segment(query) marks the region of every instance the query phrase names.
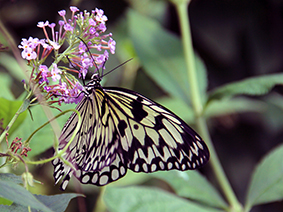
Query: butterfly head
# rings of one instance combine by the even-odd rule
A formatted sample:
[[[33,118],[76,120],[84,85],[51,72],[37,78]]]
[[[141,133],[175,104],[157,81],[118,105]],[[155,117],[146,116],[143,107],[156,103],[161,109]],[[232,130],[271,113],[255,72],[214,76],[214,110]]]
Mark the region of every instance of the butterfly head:
[[[102,78],[99,73],[100,72],[98,72],[94,73],[91,77],[92,82],[93,81],[100,82]]]
[[[94,89],[93,88],[97,87],[101,87],[100,82],[102,78],[99,74],[100,73],[96,73],[92,75],[91,79],[87,84],[85,87],[85,91],[86,89],[87,93],[92,93],[90,92]]]

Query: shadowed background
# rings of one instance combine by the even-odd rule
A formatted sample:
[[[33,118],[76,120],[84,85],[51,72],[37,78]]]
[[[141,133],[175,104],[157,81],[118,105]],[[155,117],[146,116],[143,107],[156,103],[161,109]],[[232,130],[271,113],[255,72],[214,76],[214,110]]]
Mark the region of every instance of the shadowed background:
[[[239,0],[235,1],[213,0],[193,0],[189,8],[193,43],[196,51],[203,60],[207,68],[209,85],[209,90],[226,83],[257,75],[281,72],[283,65],[282,55],[283,51],[283,2],[274,0],[256,1],[247,1]],[[0,3],[0,17],[2,21],[14,37],[16,43],[20,44],[21,38],[35,37],[44,38],[43,31],[35,26],[40,21],[58,22],[58,11],[64,9],[68,11],[69,5],[76,5],[81,10],[91,10],[97,7],[103,9],[108,18],[107,27],[107,32],[113,32],[113,37],[117,43],[117,52],[115,56],[111,55],[107,67],[111,69],[130,58],[119,49],[119,38],[127,35],[123,30],[127,9],[132,8],[159,21],[164,28],[179,36],[179,28],[178,21],[174,7],[167,2],[155,1],[88,1],[32,1],[2,1]],[[282,111],[270,104],[263,113],[245,113],[223,116],[209,120],[211,135],[221,162],[234,189],[240,201],[244,202],[248,183],[256,163],[269,151],[278,144],[282,143],[283,133],[282,129],[283,121]],[[117,71],[113,72],[112,78],[107,79],[106,85],[127,87],[155,99],[167,94],[149,78],[142,68],[137,66],[135,74],[128,79],[124,79],[127,74]],[[59,193],[58,187],[53,187],[52,170],[51,164],[36,168],[35,178],[45,183],[43,188],[47,194]],[[282,202],[253,207],[253,212],[268,211],[282,211],[283,207]],[[91,211],[98,194],[89,189],[89,193],[86,193],[87,208]],[[14,79],[13,89],[14,95],[19,96],[23,91],[21,83]],[[273,88],[272,94],[282,94],[282,86]],[[210,169],[205,167],[203,171],[211,181],[215,180],[209,173]],[[39,157],[49,157],[54,153],[51,149]],[[143,183],[157,185],[161,183],[153,179]],[[257,99],[267,102],[272,102],[271,98],[264,96]],[[68,211],[75,211],[77,210],[69,206]],[[75,199],[70,204],[77,205]],[[1,72],[6,70],[0,67]]]

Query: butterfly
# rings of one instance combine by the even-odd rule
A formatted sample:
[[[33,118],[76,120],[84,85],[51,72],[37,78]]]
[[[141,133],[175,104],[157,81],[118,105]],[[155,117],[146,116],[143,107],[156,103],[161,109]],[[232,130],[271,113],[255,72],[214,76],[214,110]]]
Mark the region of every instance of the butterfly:
[[[126,175],[128,169],[137,172],[143,172],[148,173],[163,170],[170,170],[175,169],[183,171],[202,167],[209,159],[209,151],[207,146],[198,134],[179,117],[161,105],[138,93],[128,89],[112,87],[105,88],[100,85],[101,78],[97,72],[85,86],[84,95],[76,109],[80,114],[82,119],[82,123],[72,142],[63,156],[63,158],[73,165],[73,169],[58,158],[52,161],[54,168],[54,174],[55,184],[57,184],[63,176],[63,181],[60,187],[64,191],[73,174],[82,184],[93,184],[98,186],[102,186],[117,180]],[[59,140],[58,150],[62,150],[67,145],[78,123],[78,115],[74,112],[63,127]]]

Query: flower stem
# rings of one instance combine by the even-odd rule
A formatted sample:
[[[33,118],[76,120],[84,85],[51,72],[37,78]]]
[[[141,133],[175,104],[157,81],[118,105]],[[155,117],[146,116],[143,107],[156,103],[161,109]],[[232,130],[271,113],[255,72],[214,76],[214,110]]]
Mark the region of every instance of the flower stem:
[[[200,91],[198,85],[197,75],[195,65],[195,58],[193,48],[189,22],[188,9],[188,5],[190,2],[190,0],[170,0],[175,4],[176,8],[179,18],[183,44],[184,48],[184,54],[186,62],[188,73],[188,78],[191,90],[191,96],[192,104],[196,118],[196,123],[200,133],[206,142],[210,151],[210,163],[220,186],[231,207],[230,210],[233,211],[242,211],[242,207],[235,195],[221,165],[213,145],[210,137],[205,119],[202,117],[203,111],[203,105],[201,101],[200,95]]]

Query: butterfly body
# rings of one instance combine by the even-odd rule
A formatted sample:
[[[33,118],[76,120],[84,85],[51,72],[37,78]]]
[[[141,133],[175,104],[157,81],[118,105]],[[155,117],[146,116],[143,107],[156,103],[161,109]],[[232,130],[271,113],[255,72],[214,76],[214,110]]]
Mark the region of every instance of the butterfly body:
[[[207,146],[196,132],[192,129],[181,119],[169,110],[157,103],[136,92],[122,88],[103,88],[100,84],[100,79],[99,75],[93,75],[92,79],[85,87],[85,94],[83,98],[76,108],[81,115],[83,122],[77,134],[63,157],[73,165],[75,170],[65,164],[58,158],[53,161],[55,184],[64,176],[63,182],[60,187],[64,190],[73,174],[83,183],[88,183],[100,186],[105,185],[124,176],[129,168],[135,172],[154,172],[160,170],[168,170],[175,169],[184,171],[184,170],[200,168],[209,160],[209,152]],[[59,138],[59,150],[63,149],[69,141],[77,125],[78,117],[76,113],[73,113],[65,125]]]

